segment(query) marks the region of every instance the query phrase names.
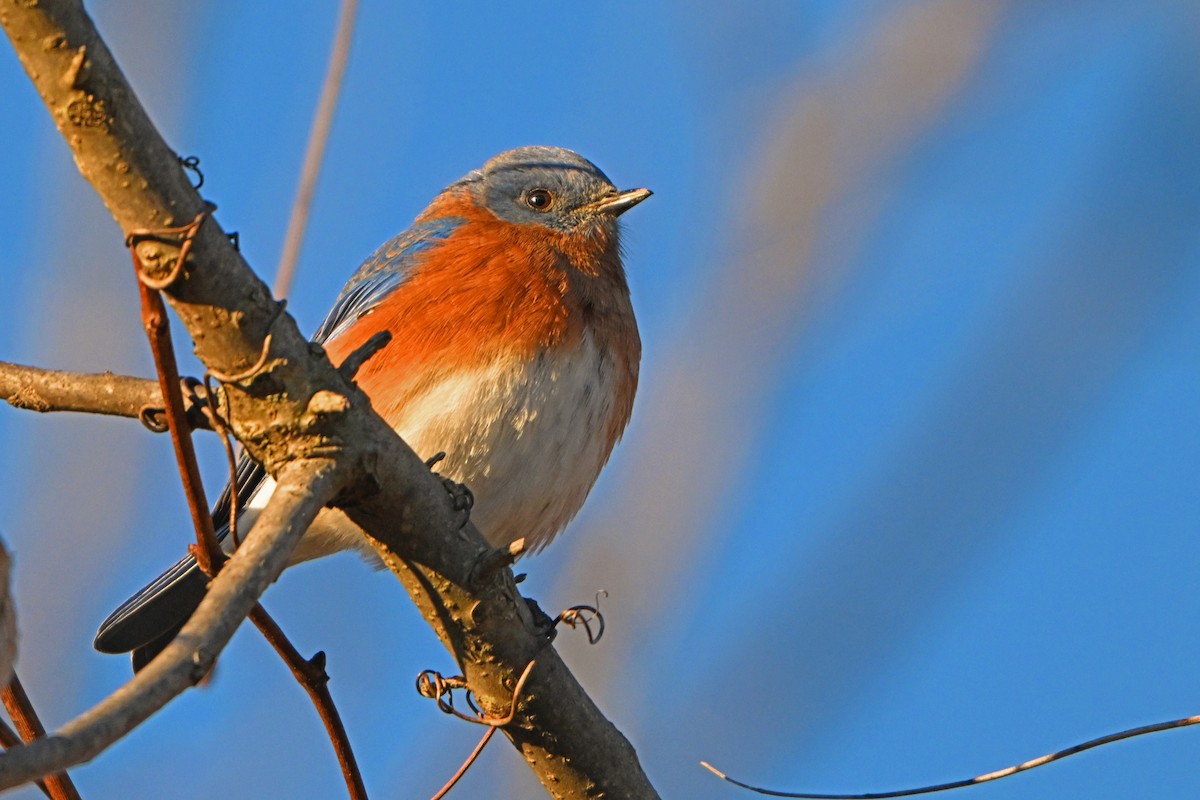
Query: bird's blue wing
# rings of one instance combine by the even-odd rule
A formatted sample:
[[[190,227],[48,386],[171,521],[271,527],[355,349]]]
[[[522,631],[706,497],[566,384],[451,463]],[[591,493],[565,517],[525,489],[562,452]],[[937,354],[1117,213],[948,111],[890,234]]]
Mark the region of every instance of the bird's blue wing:
[[[312,341],[322,344],[336,337],[398,287],[408,280],[417,262],[417,256],[450,236],[465,220],[458,217],[443,217],[414,224],[407,230],[384,244],[360,266],[344,287],[328,315],[314,335]]]

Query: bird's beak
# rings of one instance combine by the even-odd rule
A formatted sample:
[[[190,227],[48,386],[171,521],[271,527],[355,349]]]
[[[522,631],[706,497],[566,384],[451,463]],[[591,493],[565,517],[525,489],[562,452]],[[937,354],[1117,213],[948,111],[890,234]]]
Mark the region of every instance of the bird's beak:
[[[653,194],[650,189],[640,188],[622,192],[602,199],[595,203],[594,208],[596,213],[609,215],[614,217],[618,216],[649,197]]]

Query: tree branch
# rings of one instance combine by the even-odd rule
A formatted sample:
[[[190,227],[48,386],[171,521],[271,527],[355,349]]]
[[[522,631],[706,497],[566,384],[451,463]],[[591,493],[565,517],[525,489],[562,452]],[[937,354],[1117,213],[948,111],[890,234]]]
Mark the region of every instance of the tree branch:
[[[156,381],[107,373],[96,374],[51,370],[0,361],[0,398],[15,408],[31,410],[41,413],[67,411],[126,417],[147,421],[152,430],[164,430],[164,402]],[[184,379],[184,398],[187,403],[186,414],[193,429],[206,429],[211,427],[204,413],[205,399],[196,393],[197,384]]]
[[[0,755],[0,788],[13,787],[92,759],[207,674],[219,653],[262,594],[287,565],[291,552],[315,516],[339,489],[343,475],[331,460],[316,459],[287,464],[277,473],[280,483],[260,518],[254,534],[237,551],[214,580],[199,607],[170,645],[120,689],[52,735],[11,749]]]
[[[8,749],[22,744],[22,740],[12,728],[4,720],[0,719],[0,747]],[[49,789],[43,780],[39,780],[34,782],[45,797],[55,800],[50,793]]]
[[[163,298],[141,278],[141,265],[135,257],[143,325],[147,333],[159,378],[159,387],[165,401],[165,416],[173,444],[182,483],[192,517],[197,543],[194,552],[198,567],[210,578],[218,573],[227,559],[215,534],[213,522],[205,495],[184,406],[172,337]],[[250,613],[251,620],[281,657],[311,698],[330,738],[347,784],[349,795],[354,800],[365,800],[367,794],[349,739],[327,686],[329,678],[324,669],[324,653],[311,660],[304,659],[261,604],[256,604]],[[236,467],[226,425],[218,413],[213,413],[211,422],[220,433],[230,459],[231,481],[236,482]],[[236,533],[237,503],[235,491],[230,500],[230,531],[235,547],[240,543]]]
[[[46,731],[16,673],[13,671],[9,683],[0,693],[0,699],[23,739],[27,743],[46,736]],[[80,800],[79,794],[72,780],[65,771],[51,775],[46,775],[43,780],[47,791],[52,800]]]
[[[333,501],[364,529],[458,663],[483,709],[499,717],[510,705],[518,677],[536,656],[537,664],[522,694],[514,720],[503,729],[554,797],[657,797],[627,740],[605,719],[534,624],[507,568],[477,581],[474,567],[491,551],[474,525],[461,519],[439,480],[372,410],[366,397],[328,362],[320,348],[307,342],[213,220],[201,224],[186,264],[178,265],[179,245],[167,238],[143,237],[135,246],[152,279],[176,278],[164,291],[194,340],[198,357],[214,372],[245,375],[225,384],[231,425],[250,453],[278,478],[291,462],[330,455],[352,480]],[[78,1],[44,0],[33,7],[19,0],[0,0],[0,22],[84,173],[126,233],[190,222],[206,207],[149,120]],[[0,756],[0,774],[11,775],[4,759],[20,757],[16,749]],[[260,537],[256,532],[238,554]],[[226,580],[227,566],[213,586]],[[99,750],[80,750],[89,759]],[[55,770],[75,762],[63,759]]]
[[[252,622],[288,667],[297,681],[310,697],[330,739],[347,785],[350,798],[366,798],[367,794],[360,770],[339,712],[328,688],[329,677],[325,669],[325,654],[321,650],[310,659],[305,659],[293,645],[275,621],[260,604],[256,604],[249,615]]]

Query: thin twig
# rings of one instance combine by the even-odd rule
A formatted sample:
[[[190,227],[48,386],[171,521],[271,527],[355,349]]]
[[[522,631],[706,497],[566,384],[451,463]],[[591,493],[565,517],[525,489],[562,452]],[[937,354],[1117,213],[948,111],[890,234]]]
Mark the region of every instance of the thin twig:
[[[509,713],[503,717],[490,717],[477,710],[475,718],[464,714],[453,707],[453,697],[452,692],[454,688],[464,688],[462,678],[446,679],[434,671],[427,671],[418,676],[417,686],[420,694],[434,698],[442,712],[451,714],[469,722],[486,725],[488,729],[464,762],[455,773],[430,800],[441,800],[467,772],[486,746],[497,729],[512,722],[516,715],[522,690],[536,663],[535,659],[529,662],[514,686],[510,703]],[[467,695],[467,703],[475,708],[468,688]],[[444,695],[450,700],[442,700]]]
[[[8,749],[23,743],[21,739],[15,731],[2,719],[0,719],[0,744],[3,748]]]
[[[46,732],[36,713],[28,696],[14,671],[8,684],[0,693],[0,698],[25,743],[46,737]],[[54,800],[80,800],[80,796],[69,775],[64,771],[42,777],[46,794]]]
[[[234,552],[240,546],[241,542],[238,524],[239,510],[239,494],[237,482],[237,460],[228,424],[221,412],[219,398],[212,380],[211,372],[206,372],[203,383],[209,402],[209,419],[213,428],[220,438],[227,457],[229,471],[230,503],[228,523],[229,536]]]
[[[482,558],[475,569],[472,584],[480,586],[491,580],[498,570],[511,566],[528,548],[528,543],[525,537],[521,537],[505,546],[493,549]]]
[[[881,800],[925,794],[960,788],[993,781],[1033,769],[1103,745],[1151,733],[1194,725],[1200,722],[1200,715],[1188,717],[1144,726],[1106,735],[1005,768],[971,778],[910,789],[874,793],[852,794],[797,793],[772,790],[754,786],[732,778],[705,761],[700,764],[723,780],[762,795],[787,798],[803,798],[807,800]]]
[[[329,677],[324,667],[325,661],[324,653],[320,652],[311,659],[305,659],[291,643],[283,632],[262,606],[258,603],[249,615],[251,620],[288,666],[296,679],[309,695],[324,724],[341,766],[350,797],[356,800],[366,800],[367,796],[363,780],[342,721],[327,686]]]
[[[471,753],[457,771],[437,793],[430,800],[442,800],[448,793],[466,773],[481,753],[497,730],[497,727],[489,727]]]
[[[348,59],[357,9],[357,0],[342,0],[335,38],[304,158],[299,185],[289,221],[273,290],[276,297],[285,297],[290,289],[304,236],[317,180],[323,159]]]
[[[178,373],[165,306],[158,291],[147,285],[143,279],[143,270],[136,248],[131,248],[140,294],[142,319],[150,344],[158,375],[165,408],[165,414],[186,498],[192,518],[198,544],[195,554],[198,564],[207,575],[214,575],[224,559],[224,554],[216,537],[183,407]],[[181,252],[178,261],[182,262],[185,255]]]
[[[349,381],[353,380],[356,375],[366,361],[370,359],[391,341],[393,337],[391,332],[387,330],[381,330],[372,335],[361,345],[346,356],[338,367],[342,375]]]
[[[196,532],[197,544],[193,551],[201,570],[214,578],[227,558],[216,538],[189,431],[182,421],[182,402],[176,365],[165,307],[158,291],[151,288],[142,277],[141,263],[135,248],[133,258],[139,277],[143,322],[148,333],[166,404],[166,416]],[[310,696],[326,728],[343,772],[350,795],[355,800],[366,800],[365,788],[340,717],[326,686],[328,678],[300,655],[291,644],[281,630],[260,605],[256,605],[249,615],[255,624],[280,655]],[[213,425],[222,432],[228,453],[233,457],[226,426],[215,406],[215,394],[206,379]],[[231,509],[231,524],[236,525],[236,499]],[[234,484],[230,492],[236,497],[237,488]],[[187,254],[181,252],[179,262]]]

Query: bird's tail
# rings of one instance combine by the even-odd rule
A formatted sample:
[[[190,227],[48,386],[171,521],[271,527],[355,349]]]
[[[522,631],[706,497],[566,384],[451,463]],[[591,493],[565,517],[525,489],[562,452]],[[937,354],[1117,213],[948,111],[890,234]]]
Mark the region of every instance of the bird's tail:
[[[169,644],[199,604],[207,590],[208,578],[199,568],[193,557],[188,555],[122,604],[101,624],[93,643],[96,650],[105,653],[118,653],[131,652],[134,671],[138,671]]]

